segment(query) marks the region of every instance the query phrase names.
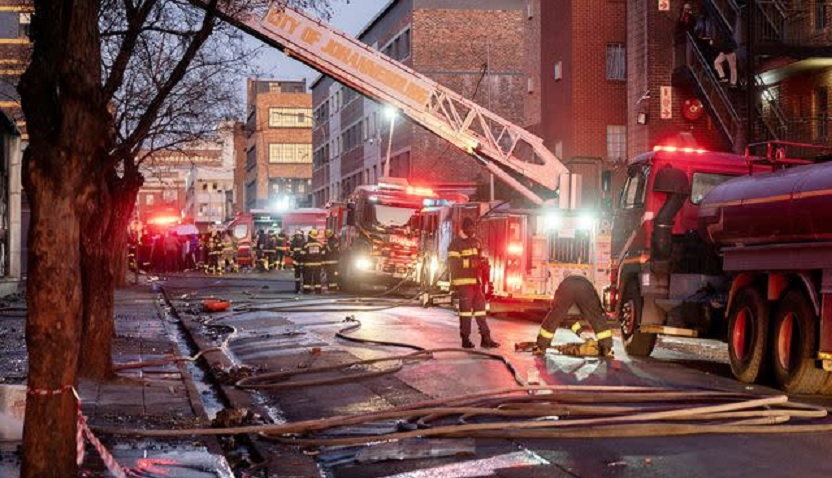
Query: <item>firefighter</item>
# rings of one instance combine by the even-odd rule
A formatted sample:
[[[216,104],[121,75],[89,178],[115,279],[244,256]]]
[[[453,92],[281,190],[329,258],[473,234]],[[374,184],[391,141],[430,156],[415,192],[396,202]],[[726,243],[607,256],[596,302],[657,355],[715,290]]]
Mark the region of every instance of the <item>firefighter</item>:
[[[479,241],[475,236],[476,230],[475,222],[470,218],[464,218],[460,235],[452,240],[448,249],[448,259],[451,275],[451,285],[459,300],[459,309],[460,333],[463,348],[473,348],[474,346],[469,337],[471,332],[471,318],[476,319],[481,339],[481,346],[485,348],[495,348],[501,345],[492,339],[486,318],[486,303],[480,278],[481,248]]]
[[[553,306],[547,314],[542,323],[536,342],[536,353],[544,353],[549,346],[558,327],[567,319],[570,308],[575,304],[578,308],[583,318],[589,322],[595,333],[597,341],[598,355],[607,358],[613,358],[612,343],[612,332],[607,325],[607,319],[596,291],[591,281],[582,276],[573,275],[564,279],[558,287],[555,293]],[[572,327],[572,331],[578,335],[582,327],[579,320]],[[585,355],[583,352],[578,355]]]
[[[222,244],[218,232],[214,231],[208,241],[208,257],[207,272],[210,274],[221,274],[220,265],[220,257],[222,253]]]
[[[292,238],[290,245],[291,249],[290,252],[293,263],[295,287],[295,293],[297,294],[301,292],[302,280],[302,271],[301,254],[305,241],[303,233],[300,229],[297,229]]]
[[[285,258],[289,251],[289,243],[290,241],[287,235],[283,232],[281,228],[278,227],[275,241],[276,259],[276,263],[275,268],[281,270],[285,268]]]
[[[317,230],[313,229],[309,231],[308,236],[301,253],[303,268],[303,294],[309,294],[314,290],[315,294],[322,294],[322,287],[320,279],[322,262],[324,256],[325,248],[323,244],[317,240]]]
[[[275,235],[273,231],[268,231],[267,236],[265,241],[264,258],[264,267],[266,271],[276,268],[276,244],[277,240]]]
[[[236,252],[236,246],[230,232],[226,232],[223,236],[221,242],[221,272],[236,272],[236,264],[235,260]]]
[[[328,229],[325,232],[325,250],[322,264],[326,278],[328,291],[337,291],[339,288],[338,279],[339,271],[338,273],[340,254],[340,243],[337,237],[335,237],[332,230]]]
[[[267,271],[269,270],[267,256],[267,236],[265,231],[261,229],[257,232],[256,238],[257,260],[259,264],[258,265],[261,270]]]

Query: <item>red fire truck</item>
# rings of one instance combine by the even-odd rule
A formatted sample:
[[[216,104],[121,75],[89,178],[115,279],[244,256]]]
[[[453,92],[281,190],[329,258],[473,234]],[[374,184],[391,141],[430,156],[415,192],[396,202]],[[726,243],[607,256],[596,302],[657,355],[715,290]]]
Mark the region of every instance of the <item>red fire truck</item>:
[[[411,186],[399,178],[382,178],[378,185],[358,186],[346,203],[334,204],[329,208],[328,228],[338,231],[341,245],[341,257],[340,261],[342,282],[347,290],[357,290],[364,285],[388,285],[413,279],[419,253],[419,228],[423,208],[439,198],[430,188]]]
[[[727,341],[732,371],[739,380],[750,383],[766,381],[772,374],[783,390],[795,393],[832,393],[832,321],[832,191],[832,163],[808,164],[802,159],[790,159],[789,151],[799,147],[806,157],[823,153],[802,144],[766,143],[764,154],[743,156],[709,152],[693,148],[661,147],[629,160],[628,178],[619,199],[613,234],[614,267],[611,287],[605,297],[610,309],[618,313],[626,350],[630,355],[647,356],[653,351],[657,334],[717,338]]]

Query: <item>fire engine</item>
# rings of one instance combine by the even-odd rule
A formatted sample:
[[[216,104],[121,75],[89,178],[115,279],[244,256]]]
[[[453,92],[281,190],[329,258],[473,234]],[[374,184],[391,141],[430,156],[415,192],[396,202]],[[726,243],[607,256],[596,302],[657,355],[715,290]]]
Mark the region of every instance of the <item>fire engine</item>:
[[[327,211],[319,208],[301,208],[290,211],[279,212],[264,210],[253,210],[249,212],[239,212],[232,221],[220,229],[224,231],[230,231],[237,245],[236,261],[239,266],[253,266],[253,247],[256,235],[259,230],[272,230],[281,229],[290,237],[297,229],[306,233],[312,229],[322,231],[326,223]],[[291,263],[290,259],[286,260]]]
[[[788,148],[813,151],[810,146],[773,142],[765,144],[766,152],[755,156],[755,144],[745,156],[704,151],[693,147],[660,146],[629,161],[628,178],[619,198],[613,229],[615,264],[605,301],[620,319],[625,348],[630,355],[647,356],[653,351],[657,335],[718,338],[727,342],[732,371],[739,380],[750,383],[767,381],[772,374],[781,388],[792,393],[832,393],[832,302],[832,163],[807,164],[805,160],[789,158]],[[821,154],[817,150],[802,157]]]
[[[382,178],[378,185],[359,186],[345,203],[331,205],[328,220],[328,228],[338,232],[341,246],[340,259],[340,273],[346,290],[357,290],[363,285],[388,285],[413,278],[419,252],[419,225],[422,220],[422,209],[437,200],[438,196],[429,188],[411,186],[401,178]]]

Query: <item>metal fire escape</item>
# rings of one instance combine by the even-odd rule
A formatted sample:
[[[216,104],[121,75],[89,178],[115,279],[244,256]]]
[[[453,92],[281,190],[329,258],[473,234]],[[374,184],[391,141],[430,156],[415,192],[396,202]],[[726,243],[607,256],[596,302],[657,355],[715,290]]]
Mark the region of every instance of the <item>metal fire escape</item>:
[[[676,78],[683,78],[695,87],[697,95],[730,145],[738,151],[747,143],[770,140],[786,140],[810,142],[814,139],[798,132],[798,127],[805,119],[790,120],[781,107],[775,76],[764,74],[771,69],[776,70],[792,62],[814,57],[832,57],[832,48],[817,31],[817,18],[824,18],[825,14],[811,9],[826,8],[824,4],[804,2],[786,2],[782,0],[703,0],[702,4],[709,14],[712,25],[720,35],[733,36],[739,40],[738,61],[752,70],[740,78],[742,89],[732,91],[723,83],[719,83],[710,60],[692,35],[686,37],[684,62],[680,65],[677,60]],[[825,127],[826,118],[812,118],[819,128]]]

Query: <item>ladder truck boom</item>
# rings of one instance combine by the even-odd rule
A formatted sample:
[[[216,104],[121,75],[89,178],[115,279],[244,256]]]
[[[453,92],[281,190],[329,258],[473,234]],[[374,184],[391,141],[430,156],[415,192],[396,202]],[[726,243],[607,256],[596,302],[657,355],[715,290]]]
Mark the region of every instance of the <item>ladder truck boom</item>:
[[[535,204],[541,205],[546,201],[515,177],[529,180],[552,191],[557,189],[560,176],[568,172],[566,166],[543,145],[542,139],[496,114],[354,38],[307,14],[274,2],[262,19],[249,15],[232,15],[224,11],[221,2],[215,13],[224,20],[294,58],[377,101],[394,106],[413,121],[480,160],[488,170],[507,183]],[[203,0],[192,0],[195,6],[207,8]]]

